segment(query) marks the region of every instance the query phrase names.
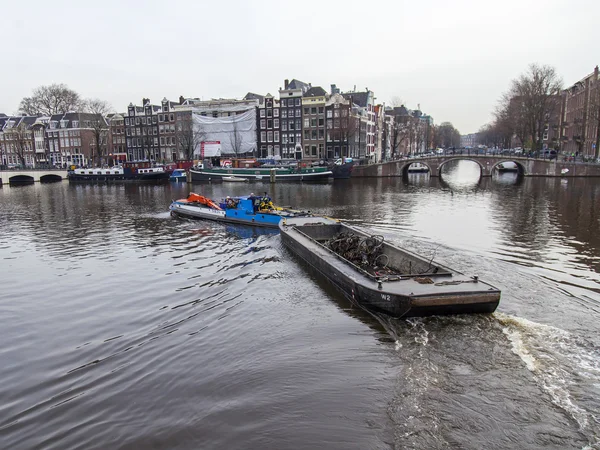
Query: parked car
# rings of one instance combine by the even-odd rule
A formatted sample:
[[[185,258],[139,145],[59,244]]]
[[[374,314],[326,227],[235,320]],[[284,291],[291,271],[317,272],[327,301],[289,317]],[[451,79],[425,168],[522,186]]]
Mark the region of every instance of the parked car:
[[[335,160],[334,164],[337,165],[341,165],[342,163],[342,158],[339,158]],[[346,163],[351,163],[353,162],[353,158],[349,157],[346,157],[345,160]]]
[[[544,158],[545,159],[553,159],[557,158],[557,152],[554,150],[546,150],[542,152],[541,151],[540,157]]]

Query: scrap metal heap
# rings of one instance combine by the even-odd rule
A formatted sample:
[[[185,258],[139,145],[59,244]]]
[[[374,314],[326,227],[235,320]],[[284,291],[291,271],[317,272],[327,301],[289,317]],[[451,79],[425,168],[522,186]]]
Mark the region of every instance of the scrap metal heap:
[[[335,253],[361,269],[376,277],[392,277],[416,275],[429,273],[431,267],[431,263],[427,266],[408,259],[390,261],[388,255],[385,254],[383,250],[384,237],[380,235],[373,235],[366,237],[360,236],[348,231],[345,231],[338,234],[323,243],[328,248]]]

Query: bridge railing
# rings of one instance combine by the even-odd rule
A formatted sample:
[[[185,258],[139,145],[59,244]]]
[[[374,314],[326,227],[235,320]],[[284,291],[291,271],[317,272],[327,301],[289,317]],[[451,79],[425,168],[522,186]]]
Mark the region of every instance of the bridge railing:
[[[556,154],[549,154],[539,151],[533,152],[515,153],[514,151],[506,150],[483,151],[475,149],[456,149],[454,150],[446,150],[443,152],[430,152],[422,154],[414,154],[400,155],[393,159],[389,159],[381,162],[403,161],[413,159],[436,159],[444,157],[460,156],[510,158],[536,160],[566,162],[586,164],[600,164],[600,158],[597,159],[593,157],[574,155],[570,153],[557,152]]]

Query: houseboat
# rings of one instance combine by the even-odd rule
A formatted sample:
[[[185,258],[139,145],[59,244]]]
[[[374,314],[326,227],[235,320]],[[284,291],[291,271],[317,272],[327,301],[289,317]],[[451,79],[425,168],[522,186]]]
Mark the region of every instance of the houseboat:
[[[124,162],[122,166],[118,166],[110,168],[78,168],[68,171],[68,180],[74,182],[107,182],[130,181],[153,181],[168,180],[171,173],[162,166],[155,166],[150,162],[143,162]]]
[[[332,177],[332,173],[328,168],[324,167],[297,168],[295,167],[259,167],[241,168],[223,167],[201,168],[198,167],[190,169],[191,177],[193,182],[204,182],[206,181],[219,182],[223,181],[223,177],[233,177],[245,179],[249,181],[269,181],[273,173],[276,181],[293,181],[297,182],[322,181],[327,181]]]

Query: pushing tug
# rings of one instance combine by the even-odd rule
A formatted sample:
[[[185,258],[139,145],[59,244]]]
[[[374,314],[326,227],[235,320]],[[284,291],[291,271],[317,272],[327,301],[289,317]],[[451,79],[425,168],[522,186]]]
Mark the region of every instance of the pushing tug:
[[[249,196],[227,197],[218,203],[207,197],[192,193],[187,198],[173,201],[169,208],[172,215],[181,217],[213,220],[225,222],[277,228],[282,218],[307,217],[311,216],[310,212],[298,211],[290,209],[277,207],[273,204],[272,200],[266,193],[262,196],[251,194]]]

